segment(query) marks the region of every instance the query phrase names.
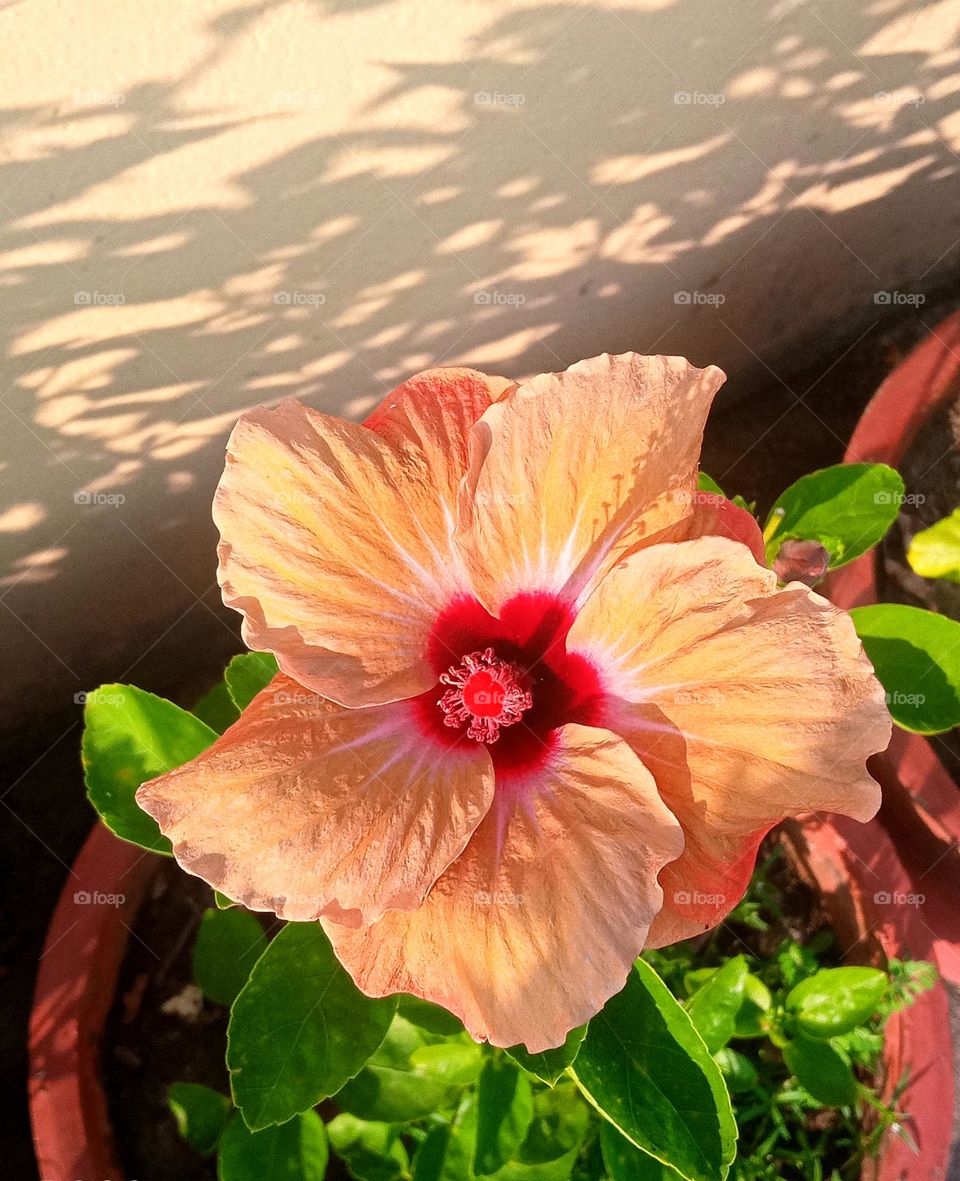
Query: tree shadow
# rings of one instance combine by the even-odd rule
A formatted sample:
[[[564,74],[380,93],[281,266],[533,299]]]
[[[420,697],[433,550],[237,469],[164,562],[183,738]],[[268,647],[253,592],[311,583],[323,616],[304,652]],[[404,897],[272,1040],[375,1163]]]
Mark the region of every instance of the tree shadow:
[[[0,161],[0,213],[4,217],[3,467],[0,471],[0,626],[14,671],[0,703],[9,723],[36,706],[38,681],[52,698],[131,671],[128,660],[188,609],[215,629],[233,626],[217,603],[210,501],[228,428],[247,406],[292,394],[330,412],[362,417],[392,385],[417,368],[461,360],[513,375],[555,369],[600,350],[678,352],[728,367],[733,398],[822,354],[824,369],[863,323],[906,310],[893,297],[929,288],[956,266],[957,159],[943,131],[960,102],[955,61],[909,48],[879,50],[894,23],[934,8],[898,0],[845,14],[842,40],[815,4],[718,4],[713,0],[675,0],[652,11],[559,3],[496,11],[460,61],[382,61],[390,80],[356,112],[355,127],[290,143],[284,120],[333,102],[318,71],[316,92],[283,88],[250,114],[239,98],[200,111],[187,95],[267,14],[267,4],[240,5],[209,22],[209,53],[177,82],[78,94],[68,106],[15,108],[1,117],[9,135],[29,128],[39,157]],[[230,171],[231,201],[183,202],[162,191],[171,160],[202,143],[215,170],[231,134],[254,121],[277,129],[277,154]],[[132,193],[125,217],[91,217],[91,196],[120,182]],[[415,99],[428,91],[443,119],[424,127]],[[348,12],[346,0],[321,0],[317,20]],[[924,275],[914,261],[923,240]]]

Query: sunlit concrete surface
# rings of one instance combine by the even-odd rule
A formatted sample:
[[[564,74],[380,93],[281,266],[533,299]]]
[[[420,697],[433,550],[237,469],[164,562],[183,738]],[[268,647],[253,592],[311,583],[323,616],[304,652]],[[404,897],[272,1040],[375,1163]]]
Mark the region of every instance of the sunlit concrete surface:
[[[404,374],[436,363],[469,363],[517,377],[605,350],[679,351],[729,368],[733,395],[749,396],[751,377],[819,349],[829,364],[829,341],[948,279],[959,259],[960,3],[654,0],[614,3],[520,0],[302,0],[298,2],[25,0],[0,9],[0,332],[3,352],[0,415],[0,713],[7,724],[88,687],[91,674],[136,677],[136,659],[188,613],[217,613],[210,501],[230,424],[244,407],[294,394],[326,410],[359,418]]]

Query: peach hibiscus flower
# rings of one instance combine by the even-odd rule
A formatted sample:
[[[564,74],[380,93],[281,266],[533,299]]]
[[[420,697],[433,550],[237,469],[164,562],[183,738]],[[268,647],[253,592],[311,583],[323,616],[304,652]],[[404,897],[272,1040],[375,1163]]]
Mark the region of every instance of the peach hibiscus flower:
[[[453,1010],[475,1037],[537,1051],[554,1046],[621,989],[636,955],[714,926],[742,897],[763,835],[785,816],[824,808],[866,821],[879,806],[879,788],[865,771],[866,757],[886,747],[891,727],[883,696],[848,617],[802,584],[777,587],[752,518],[720,498],[695,494],[703,427],[723,372],[675,357],[598,357],[518,385],[461,368],[428,371],[399,386],[361,427],[292,402],[243,414],[232,435],[213,513],[222,535],[219,572],[225,602],[242,613],[246,644],[275,654],[282,672],[200,758],[142,787],[137,798],[165,832],[181,865],[240,903],[293,920],[319,920],[358,986],[369,995],[412,992]]]

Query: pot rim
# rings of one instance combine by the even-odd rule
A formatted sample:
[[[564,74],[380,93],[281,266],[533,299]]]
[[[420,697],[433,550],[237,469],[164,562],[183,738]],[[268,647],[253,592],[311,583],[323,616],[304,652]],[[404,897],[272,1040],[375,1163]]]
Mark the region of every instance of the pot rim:
[[[28,1030],[28,1098],[34,1146],[41,1178],[90,1178],[99,1181],[125,1181],[117,1160],[105,1091],[101,1079],[100,1049],[105,1020],[114,1000],[118,975],[134,918],[160,862],[159,856],[118,838],[98,821],[93,827],[71,869],[50,922],[38,972]]]
[[[888,375],[865,408],[844,455],[844,463],[883,462],[897,467],[926,421],[947,402],[960,396],[960,314],[958,310],[939,323]],[[864,926],[864,937],[875,936],[888,956],[904,951],[897,928],[875,900],[877,894],[902,886],[908,894],[912,883],[888,835],[875,820],[864,826],[842,820],[805,828],[804,834],[824,863],[832,858],[846,870],[853,909]],[[945,1177],[954,1136],[955,1078],[953,1056],[934,1050],[904,1093],[923,1107],[926,1139],[917,1158],[901,1140],[892,1141],[877,1165],[863,1174],[879,1181],[896,1181],[915,1174],[918,1167],[930,1178]],[[922,797],[923,809],[917,809],[932,833],[960,838],[960,792],[925,737],[896,729],[886,755],[897,777],[913,797]],[[892,1075],[900,1075],[922,1051],[923,1044],[939,1047],[950,1032],[949,998],[942,979],[933,989],[916,1000],[909,1009],[890,1018],[885,1057]],[[823,591],[839,608],[877,603],[877,554],[870,552],[832,574]],[[960,945],[954,940],[933,940],[931,954],[944,978],[960,983]],[[824,891],[828,907],[839,904],[838,895],[830,891],[829,873],[813,871]],[[874,865],[885,866],[887,874],[899,875],[899,882],[878,880]]]

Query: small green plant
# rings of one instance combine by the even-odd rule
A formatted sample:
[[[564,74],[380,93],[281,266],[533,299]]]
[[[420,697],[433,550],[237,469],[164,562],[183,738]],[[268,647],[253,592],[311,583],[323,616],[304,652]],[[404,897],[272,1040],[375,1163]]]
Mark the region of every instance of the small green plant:
[[[699,1172],[692,1152],[683,1174],[640,1151],[618,1128],[616,1098],[643,1084],[643,1063],[629,1050],[632,1035],[668,1050],[670,1036],[684,1040],[685,1017],[718,1067],[730,1096],[739,1136],[729,1176],[736,1181],[848,1181],[891,1131],[909,1138],[897,1107],[900,1085],[888,1101],[879,1095],[884,1023],[936,979],[930,964],[894,960],[884,969],[838,965],[832,933],[822,928],[803,944],[785,937],[765,956],[753,949],[788,926],[781,886],[781,849],[777,845],[759,868],[752,887],[719,934],[645,954],[627,988],[590,1026],[573,1031],[562,1049],[535,1055],[477,1045],[447,1011],[406,995],[380,1017],[386,1034],[364,1066],[325,1103],[277,1126],[260,1093],[245,1093],[241,1063],[233,1062],[233,1090],[244,1116],[229,1097],[195,1084],[175,1084],[168,1099],[182,1135],[200,1155],[217,1154],[220,1181],[269,1181],[271,1162],[285,1162],[282,1176],[318,1181],[327,1175],[329,1156],[338,1157],[355,1181],[669,1181]],[[264,940],[258,922],[243,911],[211,908],[204,914],[194,954],[194,977],[212,1003],[229,1004],[246,985],[248,1005],[265,984],[263,967],[248,982],[237,981]],[[297,994],[297,966],[313,973],[324,964],[322,936],[297,923],[272,945],[272,971],[288,980],[291,1006]],[[741,931],[754,937],[742,954],[729,955],[727,945]],[[232,1029],[245,1022],[243,999],[232,1007]],[[661,1144],[677,1157],[692,1145]],[[310,1020],[284,1008],[300,1029]],[[288,1071],[272,1101],[292,1081]],[[318,1079],[320,1064],[312,1064],[307,1076]],[[620,1058],[611,1047],[625,1042]]]
[[[699,944],[685,943],[647,955],[671,988],[679,996],[721,1068],[732,1097],[739,1131],[738,1155],[729,1175],[737,1181],[839,1181],[858,1177],[863,1159],[874,1156],[888,1130],[910,1140],[896,1102],[907,1079],[895,1080],[889,1101],[880,1097],[884,1025],[891,1014],[903,1008],[935,982],[935,968],[924,962],[891,960],[884,969],[839,965],[833,932],[823,927],[803,944],[783,937],[767,956],[746,953],[724,960],[724,945],[740,927],[765,937],[783,929],[782,896],[774,878],[783,854],[779,845],[757,869],[751,889],[717,934]]]

